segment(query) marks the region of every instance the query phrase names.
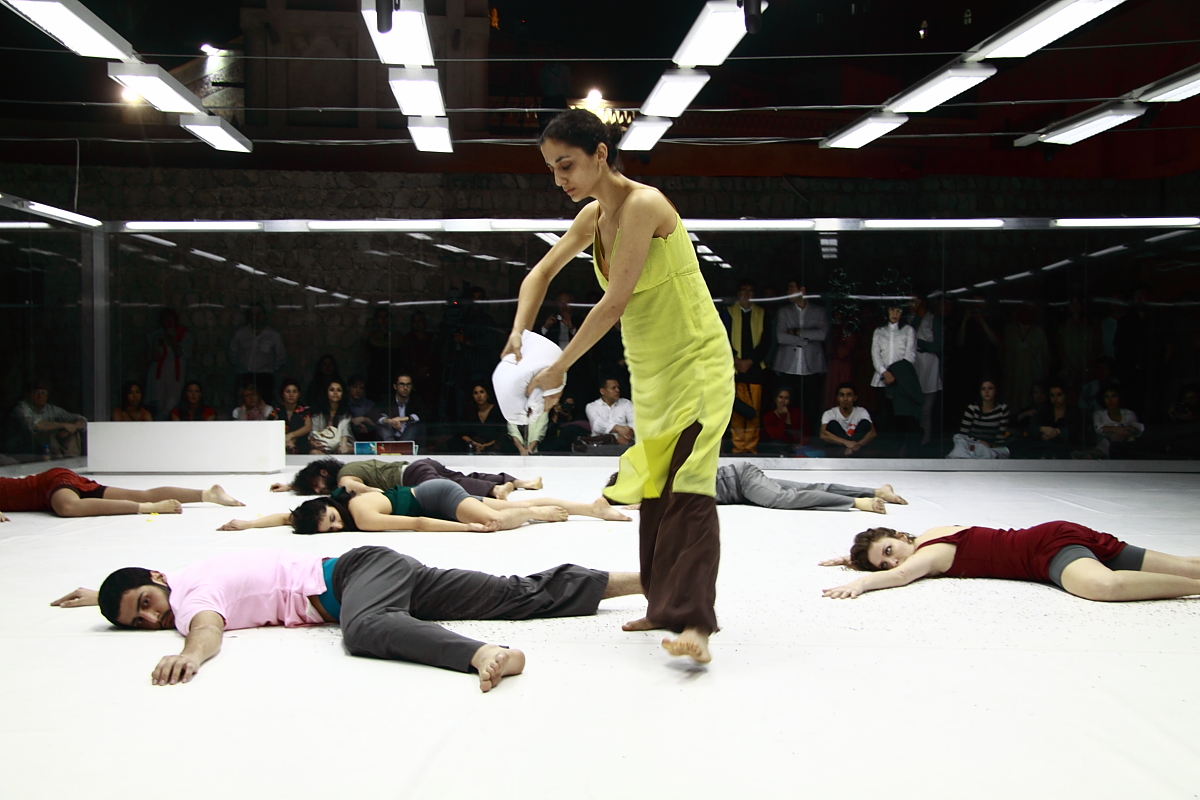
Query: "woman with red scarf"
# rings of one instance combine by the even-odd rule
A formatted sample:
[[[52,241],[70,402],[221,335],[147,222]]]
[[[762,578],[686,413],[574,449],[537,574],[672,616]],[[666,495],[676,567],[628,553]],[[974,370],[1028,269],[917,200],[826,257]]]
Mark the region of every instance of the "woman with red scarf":
[[[159,327],[147,334],[150,360],[145,387],[145,404],[154,410],[155,420],[166,420],[171,412],[179,403],[187,376],[187,367],[192,353],[193,339],[191,333],[179,325],[177,313],[173,309],[165,308],[159,313]]]

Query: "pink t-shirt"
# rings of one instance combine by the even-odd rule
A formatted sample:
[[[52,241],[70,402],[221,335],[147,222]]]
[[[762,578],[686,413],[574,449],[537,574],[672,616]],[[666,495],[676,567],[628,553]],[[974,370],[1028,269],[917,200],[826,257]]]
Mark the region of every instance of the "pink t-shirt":
[[[280,550],[252,550],[223,554],[206,559],[164,576],[170,589],[169,604],[175,616],[175,628],[187,636],[192,618],[201,611],[213,610],[224,618],[227,630],[279,625],[290,627],[325,623],[308,603],[308,597],[321,595],[326,589],[322,566],[322,557],[292,553]]]

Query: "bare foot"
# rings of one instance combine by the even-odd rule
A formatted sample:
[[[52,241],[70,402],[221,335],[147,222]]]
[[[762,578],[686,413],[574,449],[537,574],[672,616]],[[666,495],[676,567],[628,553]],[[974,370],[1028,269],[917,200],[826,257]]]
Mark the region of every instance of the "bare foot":
[[[241,507],[245,504],[233,498],[219,485],[215,485],[210,488],[203,491],[202,496],[202,501],[227,506]]]
[[[515,486],[517,489],[530,490],[541,490],[543,487],[543,482],[540,476],[530,480],[519,480],[515,481]]]
[[[476,651],[471,660],[471,664],[478,672],[481,691],[486,693],[496,686],[503,677],[519,674],[523,671],[525,664],[525,656],[522,651],[515,649],[508,649],[493,645],[484,645]]]
[[[701,633],[697,628],[687,628],[676,639],[672,640],[668,638],[663,639],[662,646],[673,656],[689,656],[699,663],[707,663],[712,660],[708,647],[709,634]]]
[[[854,507],[858,510],[881,514],[887,514],[885,501],[882,498],[877,497],[873,498],[854,498]]]
[[[532,519],[537,520],[551,522],[564,522],[569,518],[569,514],[566,509],[556,506],[535,506],[528,509],[532,515]]]
[[[904,505],[908,504],[906,500],[895,493],[891,484],[885,484],[875,490],[875,497],[883,500],[888,503]]]
[[[493,487],[490,493],[493,498],[500,500],[505,500],[515,487],[513,482],[506,482],[506,483],[493,486]]]
[[[633,621],[622,624],[622,631],[643,631],[664,629],[665,626],[649,619],[647,616]]]
[[[610,504],[607,499],[602,496],[592,503],[592,509],[594,516],[600,519],[612,521],[631,521],[631,518],[623,514]]]
[[[143,514],[178,514],[182,513],[182,504],[179,500],[170,499],[154,502],[138,503],[138,513]]]

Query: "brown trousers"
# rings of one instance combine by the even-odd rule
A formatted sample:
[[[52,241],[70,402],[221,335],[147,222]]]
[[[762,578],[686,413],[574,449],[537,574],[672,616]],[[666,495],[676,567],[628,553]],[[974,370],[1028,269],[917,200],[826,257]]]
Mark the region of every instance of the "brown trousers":
[[[691,626],[709,634],[718,630],[714,606],[720,553],[719,524],[715,497],[674,492],[671,487],[676,474],[692,450],[702,427],[697,421],[683,432],[675,448],[662,497],[642,500],[640,514],[640,551],[641,579],[648,602],[647,618],[677,633]]]

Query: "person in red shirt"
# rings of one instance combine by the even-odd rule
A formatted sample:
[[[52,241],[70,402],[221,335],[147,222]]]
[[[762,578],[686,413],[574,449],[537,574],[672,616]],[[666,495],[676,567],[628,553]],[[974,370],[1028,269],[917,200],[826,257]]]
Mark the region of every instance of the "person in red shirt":
[[[160,487],[147,490],[133,490],[104,486],[64,468],[55,468],[39,474],[20,478],[0,478],[0,512],[51,511],[61,517],[80,517],[131,514],[182,513],[182,503],[209,502],[227,506],[244,506],[241,502],[231,497],[218,484],[204,490],[173,487]],[[0,522],[10,521],[1,512]]]
[[[791,406],[791,391],[785,387],[776,391],[774,398],[774,408],[761,415],[761,434],[760,446],[764,452],[793,453],[796,447],[806,445],[808,436],[804,418],[801,409]]]

